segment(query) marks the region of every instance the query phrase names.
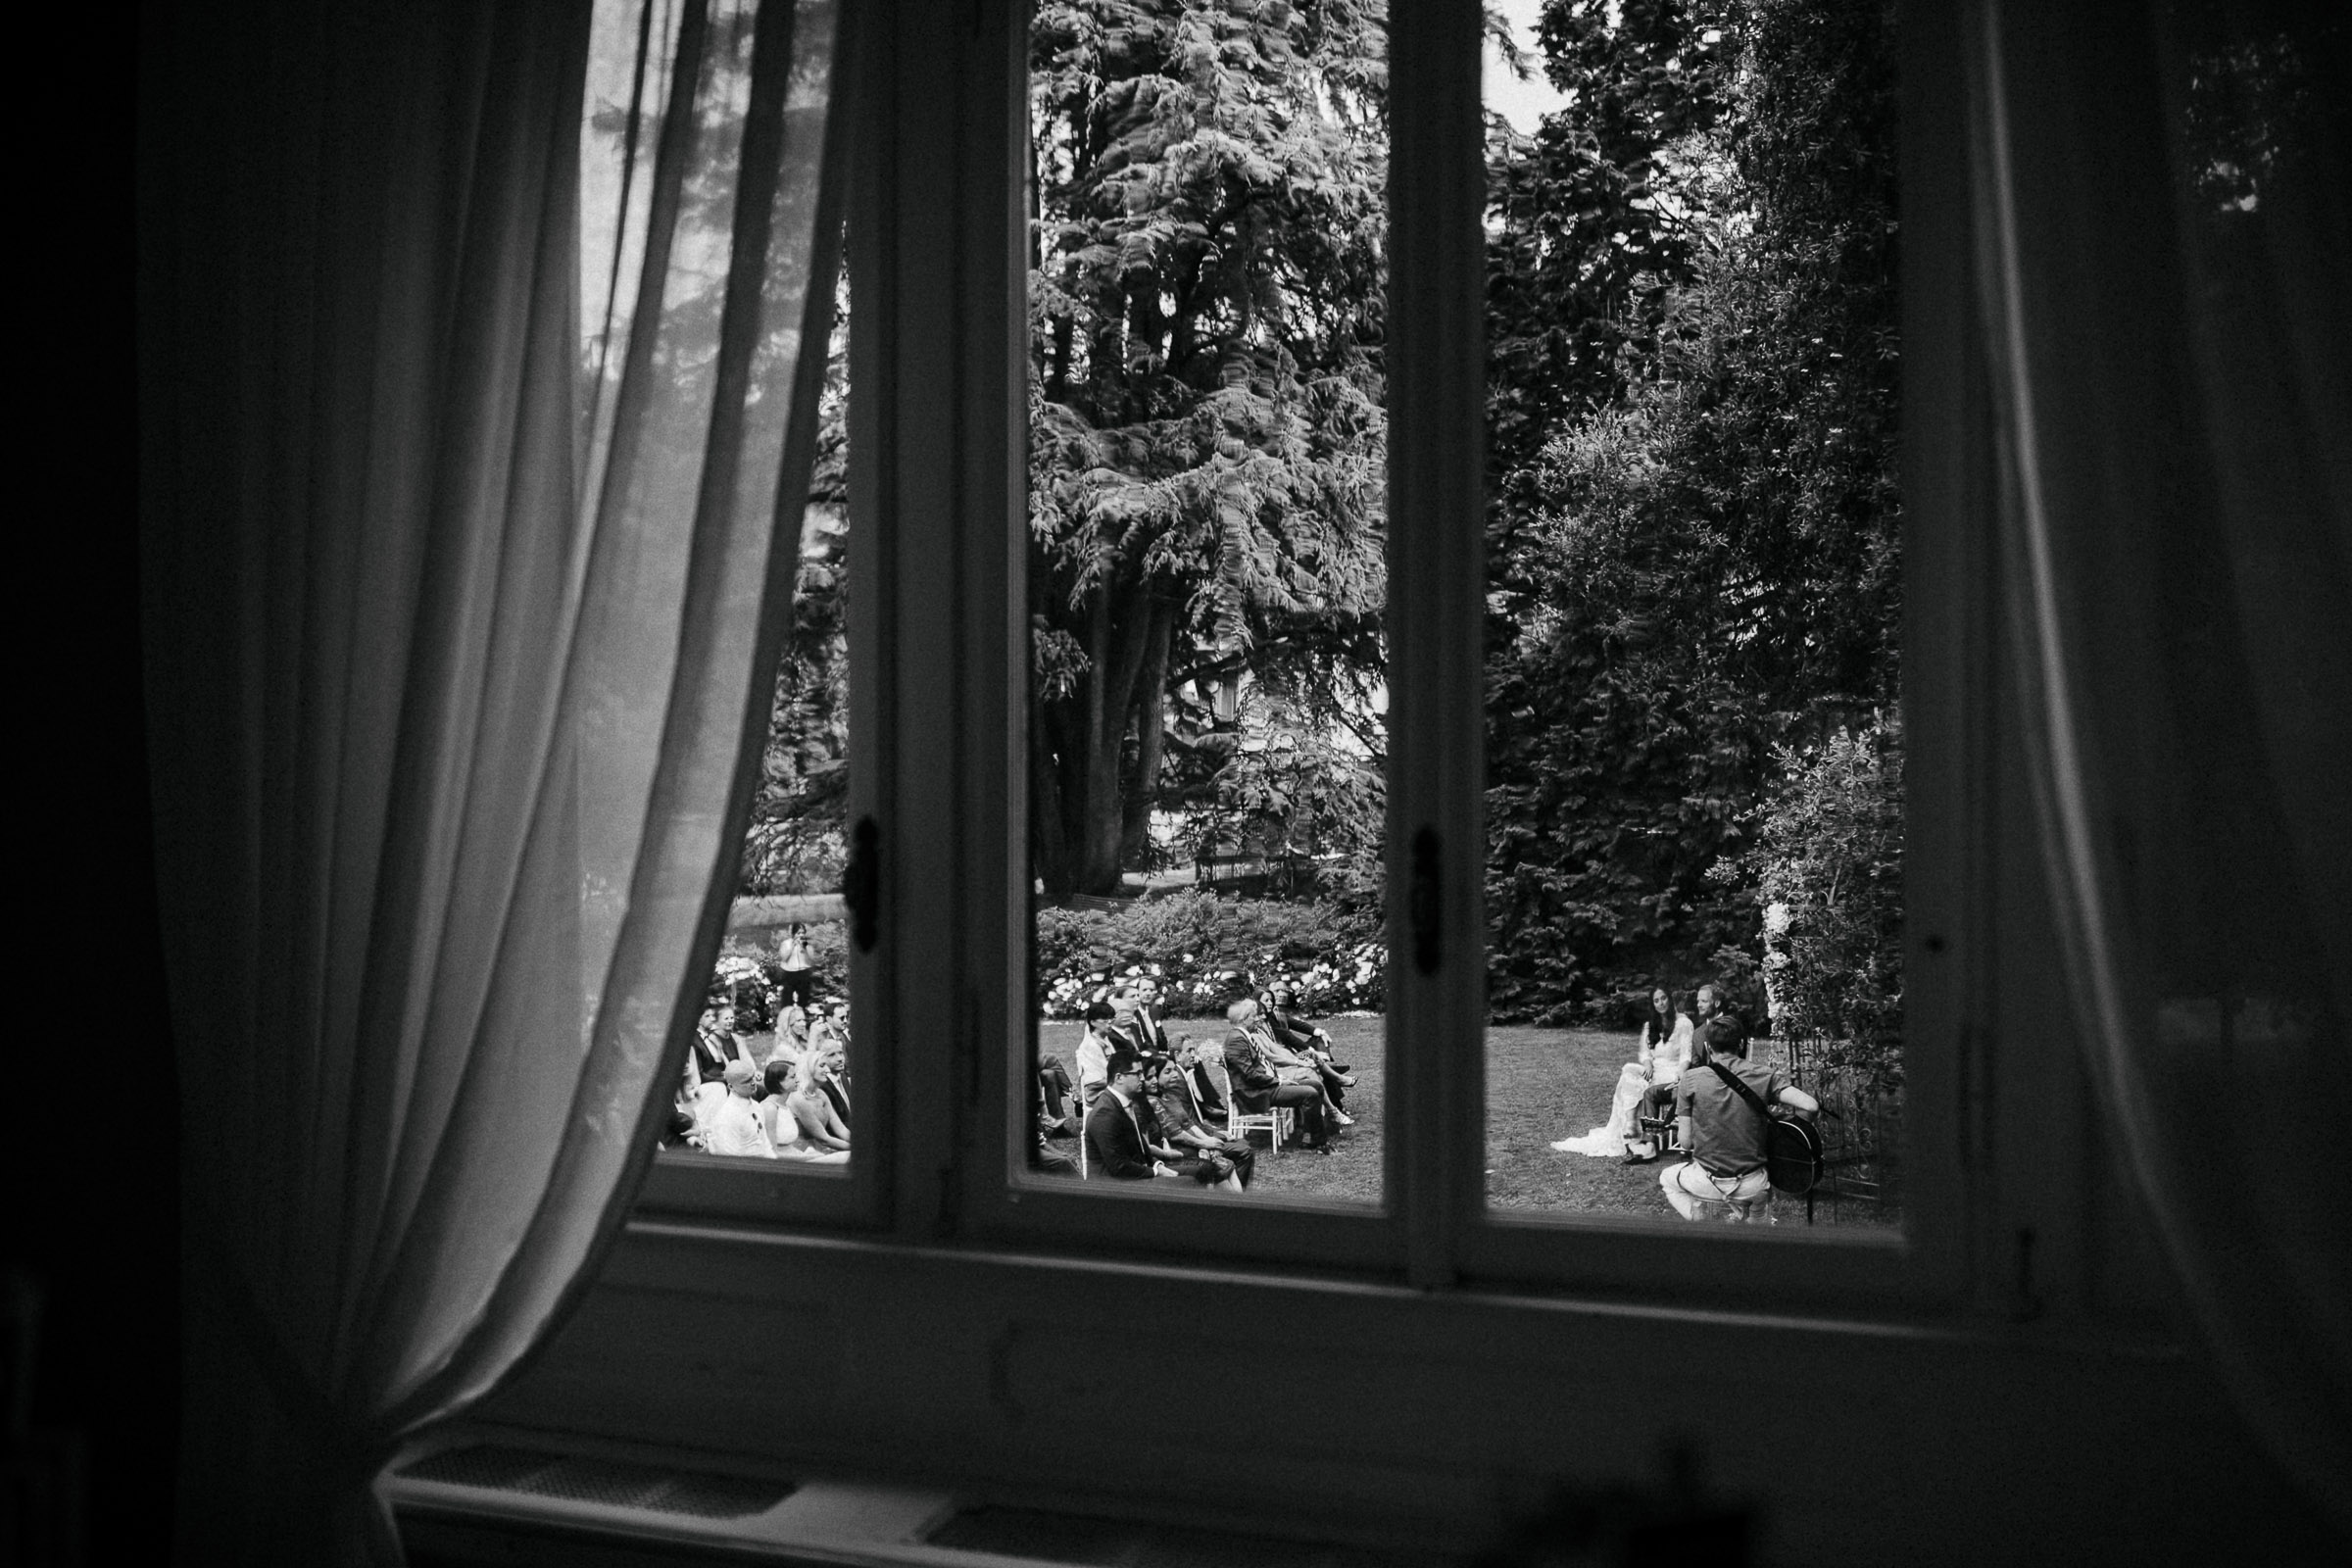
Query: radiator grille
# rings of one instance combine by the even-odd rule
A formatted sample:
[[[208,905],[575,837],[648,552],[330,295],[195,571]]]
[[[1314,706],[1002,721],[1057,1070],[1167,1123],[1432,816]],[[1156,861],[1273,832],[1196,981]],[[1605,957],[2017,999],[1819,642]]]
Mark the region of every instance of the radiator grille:
[[[407,1479],[537,1494],[576,1501],[716,1519],[739,1518],[766,1511],[792,1493],[791,1484],[607,1459],[565,1455],[497,1445],[469,1445],[442,1450],[404,1467],[396,1473]]]

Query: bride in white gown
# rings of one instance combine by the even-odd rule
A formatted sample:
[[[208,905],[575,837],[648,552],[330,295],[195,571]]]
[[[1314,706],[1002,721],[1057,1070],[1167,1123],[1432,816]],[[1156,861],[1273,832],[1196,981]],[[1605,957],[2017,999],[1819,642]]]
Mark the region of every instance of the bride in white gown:
[[[1637,1059],[1622,1066],[1613,1093],[1608,1121],[1581,1137],[1564,1138],[1549,1145],[1554,1151],[1602,1157],[1623,1157],[1637,1129],[1636,1119],[1643,1098],[1650,1089],[1674,1083],[1690,1064],[1694,1027],[1688,1010],[1662,987],[1652,991],[1650,1010],[1644,1016]]]

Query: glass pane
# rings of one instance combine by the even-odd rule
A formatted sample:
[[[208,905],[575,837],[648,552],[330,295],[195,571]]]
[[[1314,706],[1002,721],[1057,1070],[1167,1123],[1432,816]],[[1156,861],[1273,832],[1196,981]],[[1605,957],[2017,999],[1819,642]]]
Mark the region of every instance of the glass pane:
[[[774,681],[769,730],[730,918],[698,1028],[686,1045],[664,1149],[787,1161],[800,1170],[836,1170],[849,1161],[848,982],[840,888],[850,740],[847,638],[846,376],[847,282],[837,292],[809,489],[800,505],[799,562],[792,615]],[[632,466],[670,507],[695,507],[708,427],[696,415],[713,397],[752,93],[757,3],[731,0],[704,9],[606,0],[595,6],[581,169],[584,367],[592,487]],[[775,497],[811,274],[804,250],[776,243],[760,286],[760,339],[747,368],[757,418],[738,465],[747,507],[792,514]],[[782,107],[785,170],[771,209],[771,236],[807,236],[819,219],[815,139],[824,133],[834,9],[819,0],[802,0],[792,34],[795,69]],[[655,385],[681,413],[667,420],[624,417],[631,386]],[[682,573],[688,563],[666,558],[648,569]]]
[[[1173,1188],[1378,1202],[1381,1179],[1385,698],[1385,31],[1379,7],[1280,7],[1226,0],[1082,2],[1040,9],[1031,31],[1031,844],[1036,895],[1034,1085],[1025,1133],[1035,1172],[1102,1182],[1161,1177]],[[1122,1047],[1145,1057],[1129,1079]]]
[[[1892,1227],[1900,1218],[1902,817],[1894,57],[1888,7],[1809,0],[1621,5],[1612,0],[1502,0],[1510,37],[1489,43],[1488,984],[1486,1192],[1494,1207],[1644,1217]],[[1764,1165],[1773,1115],[1817,1102],[1826,1167],[1809,1200],[1775,1192]]]
[[[844,887],[850,772],[849,540],[847,447],[849,284],[839,281],[815,458],[802,519],[793,615],[777,671],[765,749],[741,857],[737,891],[682,1087],[681,1110],[696,1121],[679,1142],[711,1152],[776,1158],[801,1169],[820,1171],[849,1164],[854,1085],[850,1052],[850,952]],[[744,1140],[740,1114],[732,1139],[718,1130],[716,1099],[722,1092],[748,1098],[761,1138]],[[729,1083],[728,1068],[746,1062],[757,1077],[739,1090]]]

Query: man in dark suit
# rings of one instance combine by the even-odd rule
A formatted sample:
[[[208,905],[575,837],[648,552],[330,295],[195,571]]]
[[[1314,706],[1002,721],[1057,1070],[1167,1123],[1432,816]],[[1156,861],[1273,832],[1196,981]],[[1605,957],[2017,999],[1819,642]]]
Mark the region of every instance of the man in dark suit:
[[[1112,1005],[1115,1021],[1112,1026],[1113,1037],[1122,1041],[1141,1057],[1150,1057],[1167,1054],[1167,1045],[1164,1033],[1152,1013],[1149,1004],[1151,982],[1140,980],[1112,996]]]
[[[1329,1103],[1320,1086],[1298,1082],[1284,1082],[1252,1031],[1259,1009],[1254,1000],[1242,999],[1227,1008],[1231,1030],[1225,1044],[1225,1057],[1235,1107],[1248,1114],[1261,1113],[1274,1104],[1293,1108],[1298,1116],[1301,1139],[1306,1148],[1325,1154],[1332,1152],[1329,1144],[1330,1130],[1323,1109]]]
[[[1085,1135],[1095,1167],[1116,1179],[1177,1178],[1184,1175],[1180,1152],[1164,1146],[1154,1147],[1146,1137],[1140,1104],[1144,1091],[1144,1073],[1141,1056],[1123,1047],[1111,1053],[1108,1063],[1109,1085],[1096,1100],[1085,1123]]]

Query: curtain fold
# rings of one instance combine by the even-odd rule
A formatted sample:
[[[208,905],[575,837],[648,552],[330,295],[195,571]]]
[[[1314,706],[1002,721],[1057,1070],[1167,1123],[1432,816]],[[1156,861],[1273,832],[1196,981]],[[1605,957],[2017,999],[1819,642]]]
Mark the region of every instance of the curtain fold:
[[[2030,769],[2082,1039],[2104,1118],[2215,1363],[2251,1427],[2348,1537],[2352,1519],[2352,1204],[2342,1196],[2335,1109],[2352,1091],[2352,23],[2338,6],[2276,0],[2202,0],[2054,7],[1978,0],[1968,8],[1977,258],[1999,440],[2004,566]]]
[[[832,0],[370,0],[333,7],[223,0],[173,9],[140,110],[172,129],[141,202],[142,609],[159,885],[180,1074],[188,1336],[179,1553],[190,1561],[398,1560],[371,1480],[402,1440],[488,1394],[547,1339],[617,1230],[675,1083],[669,1043],[688,1027],[722,921],[789,600],[830,316],[840,202],[839,31]]]

